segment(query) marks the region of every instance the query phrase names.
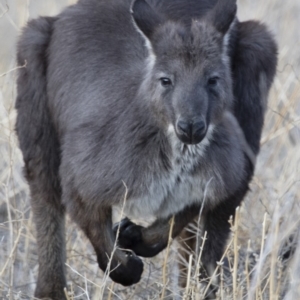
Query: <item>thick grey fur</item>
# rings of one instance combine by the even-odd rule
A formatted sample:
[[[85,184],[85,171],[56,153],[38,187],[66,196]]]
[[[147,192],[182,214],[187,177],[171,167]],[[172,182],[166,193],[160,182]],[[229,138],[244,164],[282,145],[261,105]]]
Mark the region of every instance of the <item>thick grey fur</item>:
[[[95,249],[100,267],[105,272],[115,241],[111,217],[113,206],[122,206],[125,193],[128,188],[125,210],[129,216],[156,217],[154,224],[147,228],[137,226],[126,219],[121,223],[119,245],[131,249],[141,256],[154,256],[167,245],[170,217],[175,214],[174,237],[197,216],[203,203],[203,229],[209,233],[203,254],[203,266],[208,270],[220,259],[229,231],[228,220],[244,197],[254,170],[253,159],[258,153],[268,92],[275,76],[277,47],[266,27],[257,22],[240,22],[235,18],[236,6],[235,1],[181,0],[137,0],[132,4],[131,0],[83,0],[68,8],[55,18],[44,17],[30,21],[23,32],[18,45],[18,65],[23,66],[18,73],[18,95],[16,105],[18,113],[16,128],[25,162],[25,174],[31,190],[31,203],[37,230],[39,261],[39,272],[35,296],[40,298],[65,299],[63,289],[66,285],[65,268],[64,216],[66,211],[85,233]],[[137,256],[128,256],[119,249],[113,255],[110,277],[125,286],[139,282],[144,266]],[[179,118],[189,121],[202,117],[207,127],[207,135],[198,145],[188,145],[181,142],[176,131],[176,123]],[[161,86],[161,76],[172,79],[172,86]]]

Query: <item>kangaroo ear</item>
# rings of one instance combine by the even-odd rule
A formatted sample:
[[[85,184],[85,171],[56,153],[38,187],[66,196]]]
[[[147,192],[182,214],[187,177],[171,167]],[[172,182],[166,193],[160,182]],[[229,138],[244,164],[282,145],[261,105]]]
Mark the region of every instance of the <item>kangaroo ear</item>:
[[[236,15],[237,8],[236,1],[237,0],[218,0],[214,8],[209,12],[207,16],[210,22],[215,26],[217,30],[223,34],[225,34],[228,30]]]
[[[133,19],[135,23],[137,26],[148,39],[151,39],[151,37],[156,28],[161,24],[162,24],[163,20],[161,16],[156,12],[155,12],[149,4],[144,0],[136,0],[133,4],[132,9],[132,13]]]

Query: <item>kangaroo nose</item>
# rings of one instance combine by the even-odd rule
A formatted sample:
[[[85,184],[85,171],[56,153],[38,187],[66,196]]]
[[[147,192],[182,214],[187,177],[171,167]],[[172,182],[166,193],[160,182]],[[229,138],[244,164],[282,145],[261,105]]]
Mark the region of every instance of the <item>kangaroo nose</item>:
[[[177,127],[178,133],[185,135],[188,137],[192,135],[192,123],[188,122],[186,122],[181,120],[177,122]]]
[[[176,125],[176,132],[178,137],[183,143],[188,144],[196,144],[202,141],[206,134],[206,124],[202,119],[200,120],[196,120],[192,122],[187,121],[183,120],[179,120]]]

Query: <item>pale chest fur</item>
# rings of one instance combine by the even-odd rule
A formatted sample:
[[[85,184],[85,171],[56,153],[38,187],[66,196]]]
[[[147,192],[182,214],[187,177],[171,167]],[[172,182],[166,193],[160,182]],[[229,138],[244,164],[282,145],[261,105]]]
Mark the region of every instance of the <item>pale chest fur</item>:
[[[199,203],[214,198],[214,188],[217,183],[221,184],[221,178],[210,178],[212,176],[201,170],[201,160],[205,159],[205,155],[206,151],[209,146],[210,140],[213,136],[213,127],[210,127],[206,137],[199,145],[185,145],[180,142],[175,135],[174,131],[171,127],[168,132],[170,141],[172,146],[172,155],[170,158],[171,166],[170,171],[166,173],[162,172],[159,176],[148,175],[145,183],[146,191],[142,197],[127,199],[125,209],[125,214],[130,217],[136,218],[163,217],[167,217],[180,211],[185,207],[194,203]]]

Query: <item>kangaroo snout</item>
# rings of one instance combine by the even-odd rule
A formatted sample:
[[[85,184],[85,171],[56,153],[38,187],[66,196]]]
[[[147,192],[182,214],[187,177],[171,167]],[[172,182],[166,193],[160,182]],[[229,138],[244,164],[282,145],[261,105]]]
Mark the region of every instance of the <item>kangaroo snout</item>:
[[[205,121],[201,118],[198,118],[193,120],[189,120],[179,119],[176,123],[176,133],[178,137],[183,143],[188,144],[197,144],[201,142],[205,136],[207,131],[207,126]]]

